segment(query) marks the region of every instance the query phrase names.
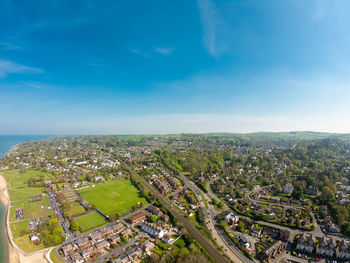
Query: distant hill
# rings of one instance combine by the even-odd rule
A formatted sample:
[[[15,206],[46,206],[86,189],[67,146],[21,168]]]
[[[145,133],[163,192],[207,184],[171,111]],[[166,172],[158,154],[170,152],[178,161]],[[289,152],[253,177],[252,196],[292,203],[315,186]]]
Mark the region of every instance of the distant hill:
[[[332,139],[336,139],[350,142],[350,134],[346,134],[330,133],[322,132],[300,131],[294,131],[292,132],[267,132],[245,133],[220,133],[196,134],[190,134],[192,135],[183,134],[183,136],[198,136],[213,137],[225,139],[237,139],[249,141],[259,141],[263,140],[270,141],[290,141],[288,140],[297,141],[315,140]]]

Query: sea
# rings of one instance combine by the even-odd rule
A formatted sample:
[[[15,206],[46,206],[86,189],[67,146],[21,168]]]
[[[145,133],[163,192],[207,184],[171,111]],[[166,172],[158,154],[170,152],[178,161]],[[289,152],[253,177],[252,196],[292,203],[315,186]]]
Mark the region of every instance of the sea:
[[[45,135],[0,135],[0,158],[10,151],[12,147],[20,143],[27,141],[38,140],[50,137],[51,136]],[[5,224],[6,226],[6,220],[5,209],[2,203],[0,201],[0,226],[1,224],[0,231],[0,262],[7,263],[8,263],[8,243],[6,235]]]

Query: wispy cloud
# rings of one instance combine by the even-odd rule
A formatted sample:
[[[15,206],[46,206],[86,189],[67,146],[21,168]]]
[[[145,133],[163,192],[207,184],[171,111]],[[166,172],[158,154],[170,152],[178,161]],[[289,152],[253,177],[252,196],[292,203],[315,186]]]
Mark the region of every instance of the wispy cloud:
[[[152,58],[152,56],[147,53],[144,52],[139,50],[139,49],[134,48],[132,47],[128,47],[128,50],[134,54],[137,55],[142,56],[148,58]]]
[[[15,45],[11,43],[5,42],[0,42],[0,45],[3,50],[22,50],[22,47]]]
[[[198,0],[198,6],[200,14],[201,23],[204,31],[203,39],[203,43],[205,47],[211,55],[215,57],[216,56],[218,55],[217,46],[217,29],[220,23],[218,12],[214,3],[209,0]]]
[[[174,50],[172,49],[174,48],[168,47],[154,47],[154,51],[164,56],[167,56],[172,54]]]
[[[13,62],[8,60],[4,60],[0,59],[0,78],[4,78],[5,77],[9,74],[18,73],[42,73],[43,71],[41,69],[27,66]]]

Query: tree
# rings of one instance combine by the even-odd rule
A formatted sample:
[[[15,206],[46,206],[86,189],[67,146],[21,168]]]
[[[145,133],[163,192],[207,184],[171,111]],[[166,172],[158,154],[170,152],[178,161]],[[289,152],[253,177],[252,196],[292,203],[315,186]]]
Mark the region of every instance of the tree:
[[[77,222],[73,221],[71,223],[71,230],[74,231],[78,231],[79,229],[79,224]]]
[[[244,232],[244,223],[241,221],[239,221],[237,228],[238,231],[243,232]]]
[[[152,215],[151,214],[150,219],[153,223],[157,221],[158,217],[157,215]]]
[[[322,202],[325,203],[327,203],[335,200],[335,196],[333,191],[327,186],[323,187],[322,190],[321,197],[320,197]]]
[[[279,193],[283,192],[282,191],[282,188],[279,182],[277,181],[275,184],[276,188],[276,192]]]

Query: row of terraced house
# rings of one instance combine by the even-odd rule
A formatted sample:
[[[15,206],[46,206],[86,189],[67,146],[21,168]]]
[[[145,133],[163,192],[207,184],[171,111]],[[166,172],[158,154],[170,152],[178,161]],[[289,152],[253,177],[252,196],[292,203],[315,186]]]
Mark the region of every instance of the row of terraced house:
[[[94,257],[104,256],[108,254],[108,250],[112,246],[116,245],[120,240],[121,242],[121,237],[127,238],[133,234],[132,230],[130,228],[126,228],[123,224],[117,222],[116,224],[103,227],[98,229],[86,236],[82,237],[62,246],[61,251],[64,257],[68,257],[68,260],[75,263],[81,263],[86,262],[90,260]]]
[[[300,252],[308,253],[309,254],[314,253],[318,256],[323,257],[336,258],[342,260],[350,260],[350,242],[345,240],[346,239],[341,239],[337,241],[332,238],[328,238],[324,236],[320,237],[316,237],[311,234],[301,234],[299,239],[297,241],[296,250]]]

